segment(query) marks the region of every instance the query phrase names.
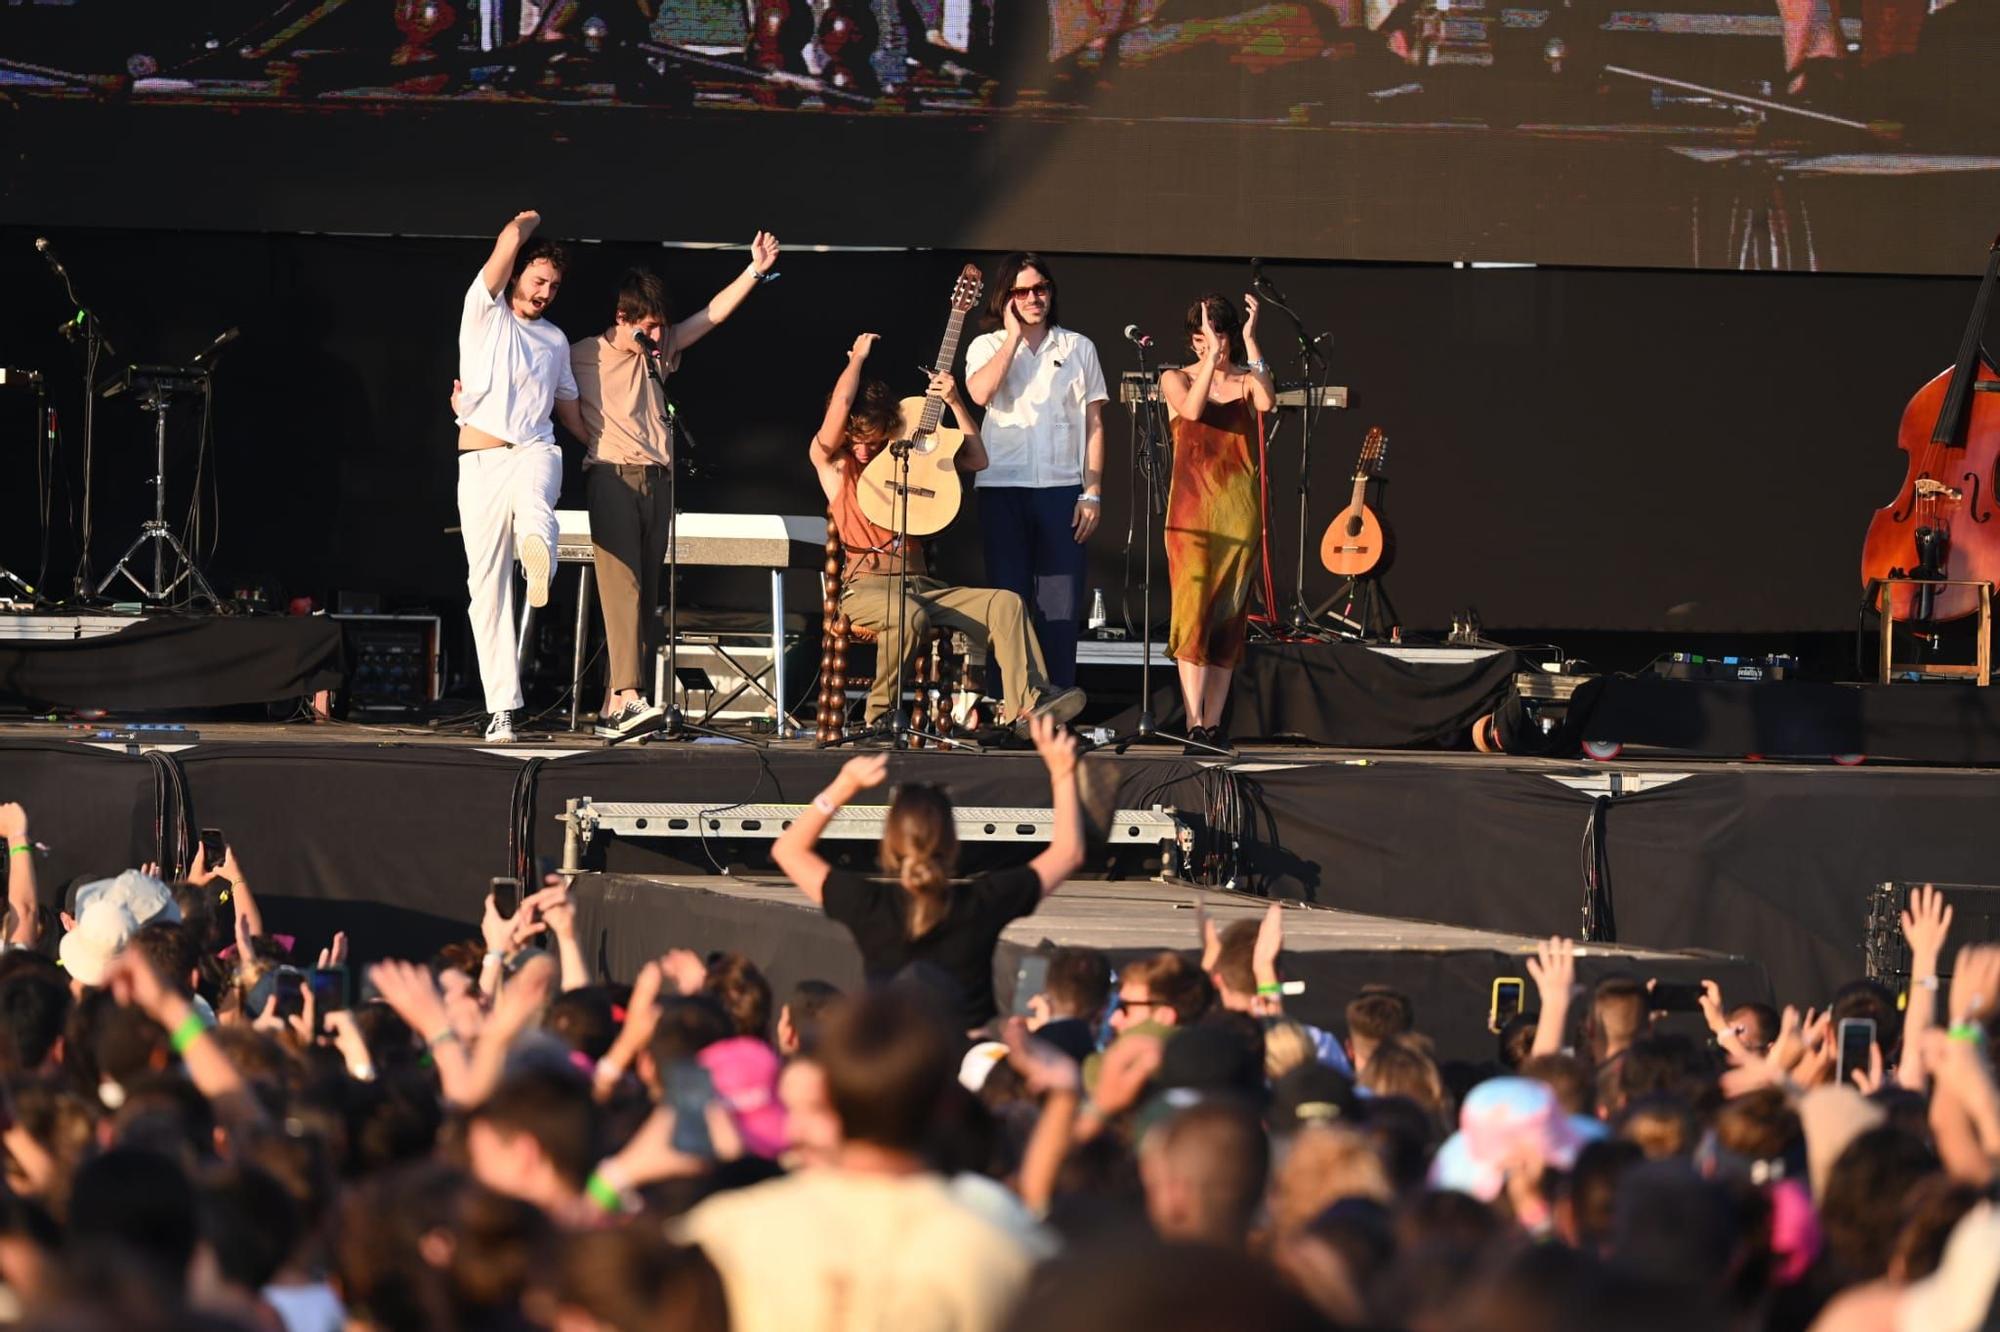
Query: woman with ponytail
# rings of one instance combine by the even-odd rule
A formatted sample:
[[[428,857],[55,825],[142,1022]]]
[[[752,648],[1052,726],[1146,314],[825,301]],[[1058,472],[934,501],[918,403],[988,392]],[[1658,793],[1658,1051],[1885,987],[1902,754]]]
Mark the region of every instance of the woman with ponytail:
[[[865,976],[871,984],[887,981],[919,963],[953,978],[965,1029],[978,1028],[996,1015],[991,963],[999,935],[1012,920],[1030,914],[1083,863],[1084,831],[1077,786],[1076,738],[1051,719],[1036,717],[1031,734],[1049,772],[1055,816],[1053,841],[1027,865],[955,881],[958,848],[952,804],[940,788],[923,784],[899,785],[891,798],[878,858],[888,884],[830,866],[814,847],[830,818],[859,792],[880,785],[887,775],[887,754],[855,757],[778,839],[771,850],[776,864],[807,897],[850,931],[861,951]]]

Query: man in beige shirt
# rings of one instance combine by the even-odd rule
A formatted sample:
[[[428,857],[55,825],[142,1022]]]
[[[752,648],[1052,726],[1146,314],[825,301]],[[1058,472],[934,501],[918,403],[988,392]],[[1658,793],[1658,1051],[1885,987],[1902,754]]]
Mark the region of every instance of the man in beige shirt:
[[[597,734],[619,740],[658,726],[664,708],[644,699],[646,664],[657,647],[659,584],[671,519],[669,470],[674,464],[664,379],[678,367],[681,353],[730,316],[756,286],[773,278],[780,245],[773,235],[760,231],[752,241],[750,266],[701,309],[678,323],[669,323],[665,284],[649,270],[629,269],[620,281],[613,325],[604,333],[572,343],[569,353],[584,426],[586,487],[597,587],[605,623],[608,659],[607,689]]]

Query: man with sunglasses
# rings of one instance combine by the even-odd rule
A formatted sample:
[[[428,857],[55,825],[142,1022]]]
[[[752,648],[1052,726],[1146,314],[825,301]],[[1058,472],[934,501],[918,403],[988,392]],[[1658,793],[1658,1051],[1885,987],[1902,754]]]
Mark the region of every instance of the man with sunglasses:
[[[987,321],[994,329],[973,340],[966,352],[967,392],[986,413],[980,429],[991,462],[976,482],[988,582],[1016,593],[1030,609],[1052,682],[1063,687],[1075,682],[1078,630],[1084,610],[1085,544],[1101,520],[1104,437],[1102,414],[1108,395],[1097,351],[1089,339],[1059,324],[1055,279],[1046,258],[1021,251],[1004,257],[989,288]]]

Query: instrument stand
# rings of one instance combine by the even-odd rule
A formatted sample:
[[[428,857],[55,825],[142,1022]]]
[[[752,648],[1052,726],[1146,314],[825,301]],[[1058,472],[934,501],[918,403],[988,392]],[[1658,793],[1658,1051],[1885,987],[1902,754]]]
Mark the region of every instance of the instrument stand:
[[[156,386],[140,404],[155,415],[156,467],[151,483],[155,493],[153,518],[142,525],[141,531],[94,590],[101,597],[120,574],[129,580],[148,601],[163,602],[184,580],[189,586],[191,596],[217,606],[221,602],[187,550],[166,523],[165,508],[166,436],[172,393],[163,386]],[[133,558],[150,545],[153,553],[152,583],[144,582],[130,567]],[[180,567],[173,579],[166,579],[169,552]]]
[[[1104,740],[1097,748],[1109,747],[1121,756],[1134,743],[1159,742],[1175,744],[1223,758],[1232,757],[1230,750],[1159,728],[1155,721],[1150,683],[1153,649],[1151,610],[1153,583],[1153,519],[1166,515],[1166,475],[1170,466],[1159,440],[1159,404],[1142,401],[1143,431],[1134,437],[1146,490],[1142,527],[1142,618],[1138,627],[1142,646],[1142,668],[1138,715],[1131,732]],[[1143,346],[1135,343],[1140,375],[1150,384]]]
[[[892,749],[918,749],[916,742],[929,742],[939,747],[977,751],[980,746],[942,733],[918,728],[903,703],[905,662],[914,654],[907,638],[908,608],[907,586],[910,549],[908,508],[910,456],[916,444],[910,440],[895,440],[888,446],[898,461],[897,495],[898,503],[894,540],[899,559],[894,578],[897,603],[897,640],[902,649],[895,663],[895,680],[890,711],[874,725],[822,744],[821,748],[886,739]],[[882,670],[878,640],[876,671]]]
[[[1331,335],[1309,335],[1302,320],[1260,269],[1254,283],[1265,302],[1282,312],[1291,322],[1297,342],[1298,379],[1306,386],[1307,401],[1301,412],[1300,472],[1297,484],[1296,538],[1294,583],[1290,605],[1283,612],[1272,606],[1261,625],[1272,639],[1325,640],[1361,629],[1352,621],[1327,611],[1332,600],[1318,608],[1310,608],[1305,597],[1305,586],[1314,427],[1323,408],[1318,400],[1321,383],[1330,377],[1330,368],[1318,346]],[[1343,627],[1338,630],[1320,622],[1328,617]]]
[[[678,631],[678,478],[687,439],[685,430],[679,427],[677,414],[670,406],[659,415],[669,440],[667,563],[668,585],[666,632],[667,699],[654,701],[663,709],[659,726],[623,740],[610,742],[613,746],[633,740],[646,743],[688,740],[700,736],[736,742],[755,748],[767,747],[748,737],[687,720],[678,700],[679,677],[677,667]],[[658,356],[643,353],[647,372],[661,392],[663,402],[667,402],[667,391]]]

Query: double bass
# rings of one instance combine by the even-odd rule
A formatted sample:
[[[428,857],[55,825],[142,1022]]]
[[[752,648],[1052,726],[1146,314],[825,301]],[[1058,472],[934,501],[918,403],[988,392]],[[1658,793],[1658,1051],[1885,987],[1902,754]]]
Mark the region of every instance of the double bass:
[[[1908,455],[1908,472],[1893,504],[1875,511],[1865,539],[1861,569],[1864,588],[1887,576],[2000,583],[2000,521],[1996,521],[1996,462],[2000,462],[2000,375],[1981,345],[2000,268],[2000,237],[1996,237],[1954,364],[1922,386],[1906,405],[1898,431],[1898,444]],[[1893,586],[1887,609],[1892,619],[1932,622],[1963,618],[1979,610],[1978,588],[1969,586],[1935,587]]]

